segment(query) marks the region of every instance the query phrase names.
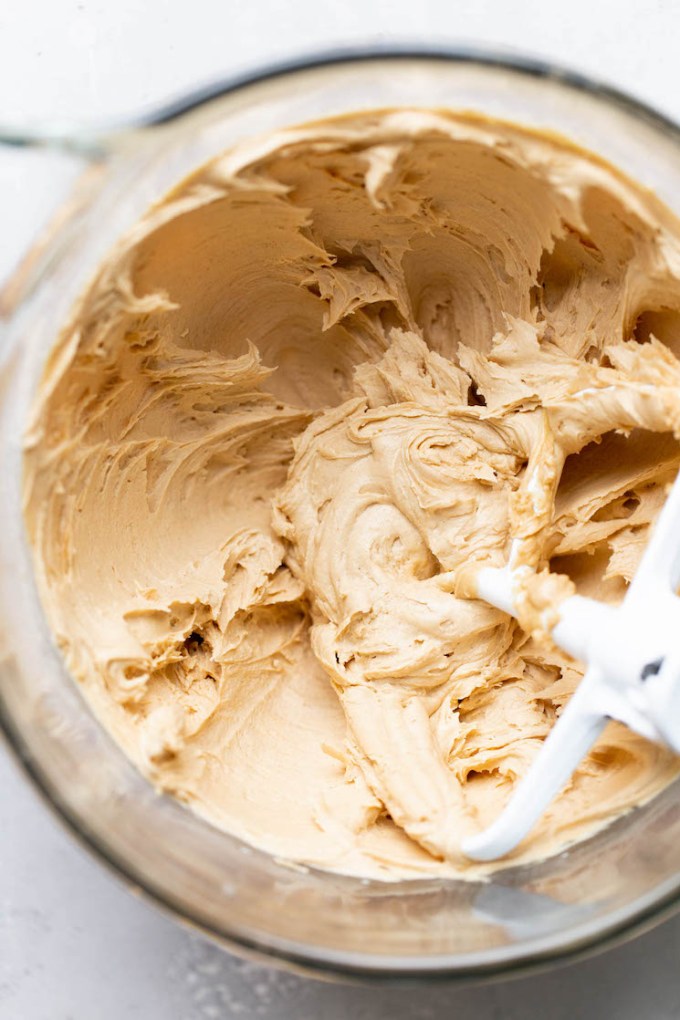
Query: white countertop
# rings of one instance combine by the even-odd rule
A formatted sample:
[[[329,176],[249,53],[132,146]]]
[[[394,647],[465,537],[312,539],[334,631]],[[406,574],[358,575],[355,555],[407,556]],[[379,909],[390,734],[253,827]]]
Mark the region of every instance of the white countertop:
[[[0,1020],[208,1020],[237,1017],[271,1020],[449,1020],[584,1020],[615,1017],[619,1020],[676,1020],[680,1015],[680,917],[629,944],[592,959],[533,977],[479,987],[397,990],[328,985],[236,960],[134,897],[66,835],[0,745]],[[0,5],[0,123],[62,119],[94,122],[150,106],[194,84],[299,52],[359,41],[455,41],[521,49],[611,81],[680,120],[680,73],[677,58],[680,7],[675,0],[580,0],[558,5],[539,0],[260,0],[238,5],[220,0],[42,0],[19,4]],[[0,278],[6,274],[45,218],[59,194],[58,170],[49,160],[0,151]]]

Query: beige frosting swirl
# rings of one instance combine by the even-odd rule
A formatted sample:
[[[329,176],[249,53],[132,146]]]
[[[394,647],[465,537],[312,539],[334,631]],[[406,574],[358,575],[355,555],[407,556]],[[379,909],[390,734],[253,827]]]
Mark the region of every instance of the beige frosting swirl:
[[[105,725],[150,779],[223,828],[283,857],[357,874],[393,879],[426,874],[480,874],[458,851],[462,838],[493,819],[529,766],[582,672],[544,637],[546,606],[572,588],[610,601],[622,598],[680,458],[680,225],[657,199],[606,165],[558,138],[467,115],[403,110],[360,114],[292,130],[237,148],[205,166],[149,212],[106,261],[50,356],[25,444],[25,510],[44,606],[63,654]],[[673,756],[613,723],[512,860],[543,857],[656,793],[678,772]],[[511,544],[542,578],[524,593],[521,625],[472,597],[475,569],[506,562]]]

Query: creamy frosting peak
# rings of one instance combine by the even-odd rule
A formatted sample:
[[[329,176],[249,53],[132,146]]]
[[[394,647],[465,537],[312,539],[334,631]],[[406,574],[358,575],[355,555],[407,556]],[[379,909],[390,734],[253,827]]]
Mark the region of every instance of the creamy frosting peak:
[[[680,225],[656,198],[596,158],[557,138],[469,115],[405,110],[359,114],[294,129],[238,147],[202,168],[151,210],[102,266],[48,361],[25,444],[25,511],[45,611],[70,669],[106,726],[149,779],[222,827],[282,857],[387,880],[426,874],[478,875],[486,869],[461,857],[460,840],[494,818],[529,766],[581,675],[580,667],[551,645],[540,624],[552,599],[575,589],[611,601],[621,599],[680,460]],[[678,772],[673,756],[613,723],[512,860],[544,857],[652,796]],[[513,557],[539,571],[539,582],[524,592],[520,624],[472,597],[474,570]]]

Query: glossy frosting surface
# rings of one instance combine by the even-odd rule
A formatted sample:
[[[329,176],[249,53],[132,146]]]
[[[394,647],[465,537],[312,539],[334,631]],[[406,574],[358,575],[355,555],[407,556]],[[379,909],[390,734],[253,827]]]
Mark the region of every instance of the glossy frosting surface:
[[[601,162],[558,138],[471,116],[403,109],[361,114],[298,128],[236,148],[204,167],[154,207],[109,256],[50,355],[25,443],[25,511],[44,608],[66,661],[104,724],[150,780],[223,828],[283,858],[384,879],[484,871],[460,857],[460,840],[495,818],[581,677],[581,668],[552,646],[536,623],[541,592],[574,590],[616,602],[626,589],[680,457],[680,225],[658,200]],[[542,858],[652,796],[678,772],[673,756],[612,723],[513,860]],[[472,597],[475,569],[503,565],[515,540],[525,563],[551,574],[527,597],[521,625]]]

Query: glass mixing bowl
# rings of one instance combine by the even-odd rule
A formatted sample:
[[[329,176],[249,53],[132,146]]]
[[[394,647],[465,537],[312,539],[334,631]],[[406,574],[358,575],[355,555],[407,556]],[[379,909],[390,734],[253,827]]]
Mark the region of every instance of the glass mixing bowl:
[[[326,974],[392,979],[477,977],[524,969],[589,951],[657,922],[677,907],[680,895],[680,785],[676,785],[591,839],[543,863],[503,870],[487,883],[430,880],[386,885],[286,865],[215,829],[170,798],[157,795],[102,729],[64,668],[38,601],[20,512],[21,435],[44,360],[71,305],[112,243],[150,204],[196,166],[246,136],[356,109],[407,105],[475,110],[562,133],[604,156],[653,189],[680,213],[680,130],[641,103],[581,78],[527,61],[471,53],[394,51],[332,54],[292,64],[204,90],[131,127],[74,133],[52,130],[30,138],[16,134],[7,141],[47,145],[89,166],[48,237],[33,253],[2,296],[7,324],[0,354],[0,716],[6,736],[38,787],[80,839],[138,890],[232,948]]]

